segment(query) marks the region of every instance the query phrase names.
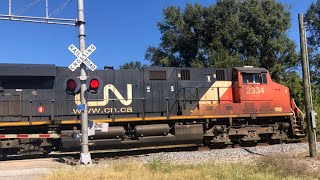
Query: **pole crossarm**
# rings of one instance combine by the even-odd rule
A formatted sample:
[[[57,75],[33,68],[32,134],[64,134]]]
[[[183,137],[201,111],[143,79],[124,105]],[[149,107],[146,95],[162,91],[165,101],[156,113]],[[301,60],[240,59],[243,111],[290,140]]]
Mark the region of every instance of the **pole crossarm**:
[[[28,16],[10,15],[0,14],[0,20],[7,20],[25,22],[43,23],[46,24],[56,24],[61,25],[76,26],[77,24],[77,19],[72,19],[58,18],[40,17]]]

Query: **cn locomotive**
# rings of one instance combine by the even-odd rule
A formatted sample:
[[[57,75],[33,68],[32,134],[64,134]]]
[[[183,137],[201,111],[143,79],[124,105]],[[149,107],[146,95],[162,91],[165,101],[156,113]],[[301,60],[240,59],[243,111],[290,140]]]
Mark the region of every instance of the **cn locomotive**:
[[[221,68],[151,67],[140,70],[119,70],[107,69],[88,72],[87,87],[87,107],[90,124],[89,135],[90,150],[103,149],[132,148],[148,146],[161,146],[182,144],[205,145],[224,145],[222,144],[298,139],[303,136],[301,119],[298,118],[299,110],[291,98],[288,88],[272,81],[269,73],[265,68],[247,67]],[[54,65],[26,64],[0,64],[0,156],[15,154],[25,155],[34,154],[46,154],[52,151],[72,151],[79,150],[81,146],[80,117],[82,111],[77,108],[80,103],[80,83],[78,70],[72,71],[65,67],[58,67]]]

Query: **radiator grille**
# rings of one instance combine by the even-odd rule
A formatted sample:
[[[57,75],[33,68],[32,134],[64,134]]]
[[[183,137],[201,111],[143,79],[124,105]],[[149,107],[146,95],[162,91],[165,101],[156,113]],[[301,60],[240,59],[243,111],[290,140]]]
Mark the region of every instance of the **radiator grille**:
[[[224,81],[225,79],[225,71],[223,70],[216,70],[216,80],[219,81]]]
[[[150,80],[166,80],[166,71],[150,71],[149,74]]]
[[[190,80],[190,70],[181,70],[181,80]]]

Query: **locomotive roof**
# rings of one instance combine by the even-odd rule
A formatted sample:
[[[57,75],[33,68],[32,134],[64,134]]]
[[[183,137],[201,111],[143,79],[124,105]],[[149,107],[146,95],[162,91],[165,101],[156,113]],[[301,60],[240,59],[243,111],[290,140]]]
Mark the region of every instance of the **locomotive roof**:
[[[55,76],[56,74],[56,66],[51,64],[0,64],[0,76]]]
[[[235,67],[235,69],[241,72],[250,73],[265,73],[269,72],[264,68],[252,67]]]

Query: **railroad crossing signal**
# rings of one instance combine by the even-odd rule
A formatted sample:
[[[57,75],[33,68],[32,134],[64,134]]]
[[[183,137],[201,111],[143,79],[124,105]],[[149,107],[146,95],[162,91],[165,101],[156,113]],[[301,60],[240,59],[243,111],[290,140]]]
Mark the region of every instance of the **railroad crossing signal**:
[[[79,67],[80,67],[81,63],[84,63],[87,67],[93,71],[98,67],[88,58],[96,49],[96,47],[95,46],[91,44],[83,53],[72,44],[67,48],[78,58],[75,61],[69,65],[69,69],[72,71],[73,71]]]

